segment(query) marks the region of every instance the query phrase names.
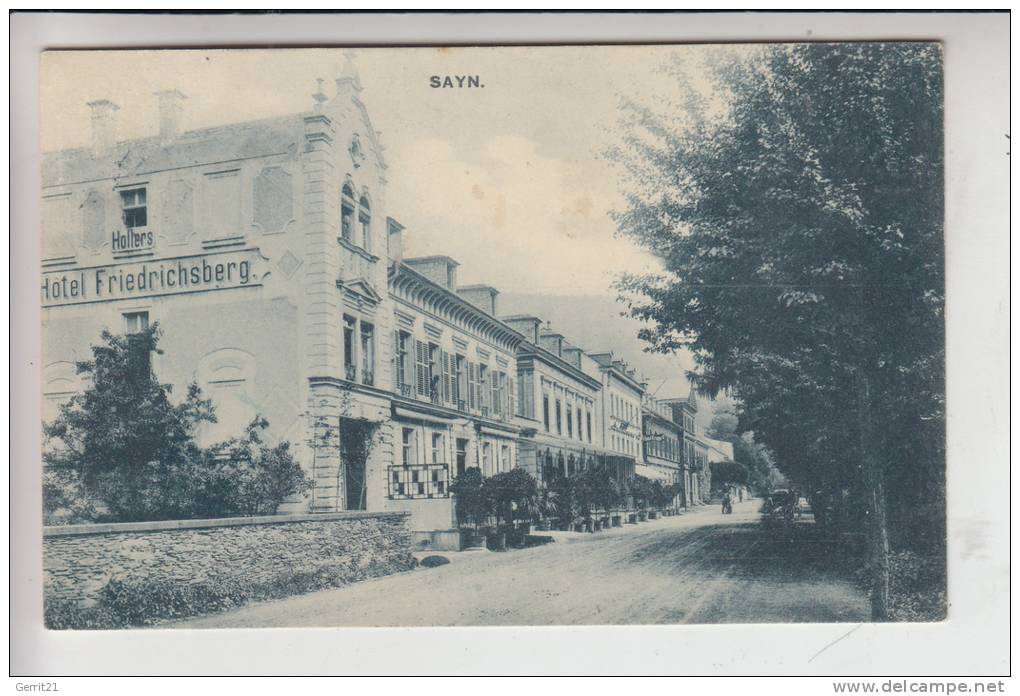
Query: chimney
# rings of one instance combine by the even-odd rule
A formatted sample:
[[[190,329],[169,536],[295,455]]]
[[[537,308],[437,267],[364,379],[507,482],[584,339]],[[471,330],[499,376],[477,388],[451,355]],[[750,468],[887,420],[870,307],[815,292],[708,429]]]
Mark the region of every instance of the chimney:
[[[583,352],[581,348],[573,347],[563,349],[564,358],[575,367],[582,369],[582,360],[581,356]]]
[[[404,260],[404,263],[433,282],[451,291],[456,289],[456,269],[460,264],[450,257],[441,255],[437,256],[417,257]]]
[[[175,140],[180,132],[181,117],[183,109],[182,101],[187,97],[178,90],[174,89],[155,93],[158,99],[160,143],[165,145]]]
[[[502,317],[501,320],[512,328],[525,336],[527,340],[537,345],[539,342],[539,330],[542,323],[541,319],[537,317],[529,315],[512,315],[510,316]]]
[[[108,100],[99,100],[87,103],[91,110],[92,138],[93,156],[98,157],[106,156],[111,153],[116,143],[116,113],[120,107]]]
[[[352,94],[356,94],[362,90],[359,74],[354,60],[355,54],[349,50],[343,53],[345,61],[340,73],[335,82],[338,98]]]
[[[540,334],[539,340],[540,346],[544,348],[558,357],[562,357],[562,352],[564,335],[549,331],[545,331]]]
[[[387,250],[388,258],[393,261],[400,262],[403,257],[403,236],[404,226],[391,217],[387,217]]]
[[[496,289],[490,286],[482,285],[471,285],[457,288],[457,293],[467,301],[493,316],[497,316],[497,297],[499,293]]]

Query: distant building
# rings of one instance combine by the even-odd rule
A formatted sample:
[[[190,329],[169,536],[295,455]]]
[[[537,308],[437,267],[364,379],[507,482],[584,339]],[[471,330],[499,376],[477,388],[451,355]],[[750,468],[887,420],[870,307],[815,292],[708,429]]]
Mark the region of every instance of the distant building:
[[[684,467],[683,480],[687,506],[702,503],[707,497],[709,489],[705,486],[704,471],[707,467],[707,445],[699,439],[696,423],[698,404],[696,395],[692,390],[687,397],[676,397],[659,400],[672,410],[674,421],[683,425],[683,459]]]
[[[638,473],[671,485],[677,485],[680,491],[676,497],[675,506],[684,508],[687,504],[684,485],[683,422],[677,419],[675,410],[668,404],[646,395],[642,405],[643,461],[637,468]]]

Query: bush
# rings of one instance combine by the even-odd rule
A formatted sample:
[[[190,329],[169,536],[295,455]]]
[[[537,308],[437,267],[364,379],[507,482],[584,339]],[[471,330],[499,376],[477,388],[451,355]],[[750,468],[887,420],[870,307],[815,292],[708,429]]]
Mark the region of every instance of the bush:
[[[456,514],[459,525],[472,524],[476,527],[484,523],[490,514],[490,502],[483,489],[484,479],[480,470],[476,467],[470,467],[455,478],[448,488],[455,497]]]
[[[258,416],[239,437],[209,448],[200,447],[196,438],[202,424],[216,421],[215,410],[196,383],[189,384],[183,401],[172,403],[170,385],[159,383],[151,369],[151,353],[159,353],[160,331],[155,323],[142,333],[118,337],[104,330],[100,344],[92,347],[93,360],[78,362],[77,371],[88,378],[89,386],[62,405],[56,420],[43,426],[47,444],[43,457],[46,468],[43,493],[45,519],[54,522],[141,521],[274,513],[283,499],[308,489],[311,484],[291,455],[288,442],[270,448],[261,441],[269,422]]]
[[[890,621],[915,622],[931,622],[945,620],[947,613],[946,578],[945,559],[939,554],[927,556],[911,551],[900,550],[889,553],[889,571]],[[855,554],[849,554],[845,560],[849,564],[854,564],[853,574],[859,586],[870,593],[873,576],[871,564],[867,560],[857,565],[851,556],[863,553],[864,549],[857,549]]]
[[[515,519],[530,519],[537,507],[538,495],[537,481],[524,469],[516,468],[508,472],[502,472],[485,479],[482,485],[482,491],[489,504],[489,508],[496,516],[497,524],[503,522],[512,523]],[[515,515],[515,507],[519,514]]]

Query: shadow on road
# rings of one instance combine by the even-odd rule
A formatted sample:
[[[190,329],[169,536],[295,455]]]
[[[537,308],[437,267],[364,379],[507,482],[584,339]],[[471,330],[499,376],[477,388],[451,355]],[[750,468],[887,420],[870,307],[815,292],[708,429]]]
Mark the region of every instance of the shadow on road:
[[[867,621],[867,607],[864,596],[853,584],[844,559],[845,548],[835,539],[825,537],[821,529],[810,520],[778,525],[765,524],[754,518],[747,521],[705,525],[692,534],[649,540],[633,549],[621,562],[635,564],[642,572],[671,575],[684,587],[707,587],[703,600],[694,602],[677,620],[699,623],[726,622]]]

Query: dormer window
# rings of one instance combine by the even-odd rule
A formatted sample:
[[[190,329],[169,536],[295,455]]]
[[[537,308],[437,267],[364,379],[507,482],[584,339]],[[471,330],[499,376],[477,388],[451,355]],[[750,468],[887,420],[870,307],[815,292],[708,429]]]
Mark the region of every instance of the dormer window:
[[[355,210],[355,205],[354,192],[350,185],[345,183],[342,189],[341,196],[341,238],[345,241],[352,242]]]
[[[370,204],[366,196],[362,196],[359,201],[359,217],[358,217],[361,234],[362,245],[365,250],[371,252],[371,217]]]
[[[133,228],[146,227],[147,223],[147,215],[146,192],[146,188],[138,188],[122,191],[121,190],[122,214],[124,225],[129,229]]]

